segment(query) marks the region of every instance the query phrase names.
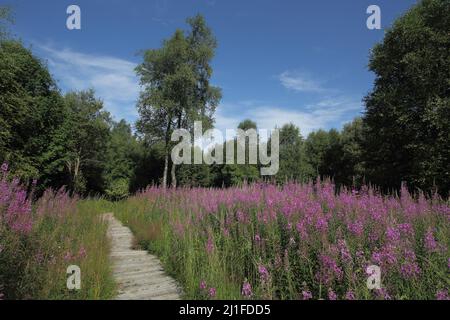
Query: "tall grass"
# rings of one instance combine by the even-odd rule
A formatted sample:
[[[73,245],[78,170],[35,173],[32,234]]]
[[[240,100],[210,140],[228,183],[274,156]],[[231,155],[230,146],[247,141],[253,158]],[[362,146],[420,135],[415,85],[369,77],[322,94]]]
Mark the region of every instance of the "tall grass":
[[[228,189],[188,189],[166,190],[153,187],[127,200],[114,204],[113,210],[118,218],[132,229],[139,245],[158,255],[169,273],[182,283],[187,298],[196,299],[372,299],[448,299],[449,279],[450,206],[437,197],[426,199],[423,195],[413,198],[404,187],[400,196],[385,197],[368,188],[360,192],[344,190],[336,196],[331,183],[301,185],[292,183],[282,187],[260,184]],[[368,290],[366,269],[370,264],[381,267],[382,290]]]
[[[99,215],[102,211],[101,203],[97,201],[82,201],[70,196],[63,190],[56,192],[48,190],[37,202],[32,203],[29,195],[16,179],[10,179],[7,174],[7,167],[3,166],[0,189],[0,298],[7,299],[107,299],[114,296],[115,288],[109,264],[109,244],[106,235],[107,224],[102,222]],[[78,265],[81,270],[81,289],[72,291],[67,289],[67,269],[68,265]]]

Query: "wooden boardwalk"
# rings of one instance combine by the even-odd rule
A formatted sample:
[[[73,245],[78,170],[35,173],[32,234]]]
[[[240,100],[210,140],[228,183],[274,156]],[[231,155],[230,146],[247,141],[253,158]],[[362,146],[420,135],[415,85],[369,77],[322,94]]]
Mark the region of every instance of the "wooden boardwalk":
[[[113,275],[115,280],[118,285],[118,291],[117,300],[179,300],[181,291],[176,281],[165,273],[158,258],[143,250],[132,250],[133,235],[129,228],[122,225],[122,223],[116,219],[112,213],[106,213],[103,218],[109,222],[108,233],[111,243],[111,260],[113,264]]]

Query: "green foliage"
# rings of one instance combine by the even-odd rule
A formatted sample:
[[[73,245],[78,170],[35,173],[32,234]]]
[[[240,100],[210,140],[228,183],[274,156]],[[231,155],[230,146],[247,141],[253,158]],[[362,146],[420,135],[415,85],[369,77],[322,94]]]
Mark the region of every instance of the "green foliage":
[[[198,165],[180,165],[177,172],[178,177],[180,185],[190,187],[208,187],[212,185],[213,179],[213,173],[211,173],[211,166],[204,164],[200,164]]]
[[[103,104],[95,98],[93,91],[70,93],[62,98],[45,65],[18,41],[12,40],[0,41],[0,162],[8,162],[13,173],[24,180],[39,179],[39,193],[48,187],[59,188],[65,184],[72,190],[79,193],[90,192],[102,192],[104,187],[103,170],[109,133],[110,121],[109,114],[102,110]]]
[[[64,123],[61,127],[61,136],[65,144],[65,163],[70,179],[72,189],[78,193],[82,193],[83,189],[83,182],[80,177],[80,174],[85,181],[86,189],[93,193],[101,193],[104,189],[105,183],[103,175],[103,171],[105,166],[107,148],[110,137],[110,131],[111,121],[109,113],[103,110],[103,103],[95,97],[93,90],[73,92],[67,94],[64,98],[68,113]]]
[[[212,74],[210,62],[214,55],[216,43],[211,31],[206,24],[202,16],[197,16],[188,20],[191,30],[184,34],[182,30],[177,30],[171,38],[164,41],[160,49],[145,50],[143,63],[138,66],[136,70],[144,89],[140,96],[138,107],[140,118],[137,124],[138,131],[145,136],[148,141],[152,142],[156,141],[164,143],[165,151],[165,160],[162,185],[167,186],[167,176],[169,164],[170,144],[170,137],[173,130],[182,128],[192,132],[194,121],[199,120],[203,122],[205,128],[211,127],[213,122],[212,116],[221,96],[219,89],[210,85],[209,80]],[[172,163],[172,185],[176,187],[176,168]]]
[[[54,83],[45,65],[18,41],[10,40],[0,41],[0,162],[8,161],[11,165],[11,169],[19,176],[25,179],[39,178],[47,166],[52,166],[52,159],[48,159],[48,154],[52,152],[50,145],[55,140],[55,132],[64,120],[65,112],[63,103]]]
[[[346,124],[340,132],[334,129],[328,131],[320,130],[310,134],[304,143],[304,154],[306,165],[305,169],[307,180],[315,179],[313,177],[332,178],[335,183],[339,188],[342,185],[360,187],[364,179],[364,166],[362,158],[362,153],[361,144],[364,137],[362,118],[356,118],[350,123]]]
[[[246,131],[250,129],[257,129],[257,124],[253,121],[250,119],[246,119],[242,121],[238,124],[238,129],[240,129],[244,131]]]
[[[399,188],[401,181],[406,181],[411,188],[419,188],[430,191],[435,185],[442,194],[447,194],[450,186],[450,147],[449,143],[450,111],[449,89],[450,81],[450,7],[447,0],[424,0],[399,19],[387,33],[383,42],[374,47],[370,60],[370,70],[376,74],[374,90],[366,97],[364,156],[368,180],[387,189]]]
[[[340,138],[341,146],[341,154],[339,170],[339,174],[336,175],[336,181],[338,184],[362,186],[365,171],[364,168],[364,163],[362,157],[362,153],[363,151],[361,145],[364,137],[363,135],[364,131],[363,128],[364,124],[361,118],[356,118],[350,123],[346,124],[341,132]]]
[[[133,174],[130,180],[130,192],[138,191],[145,188],[150,185],[156,184],[160,184],[164,165],[165,146],[161,143],[155,143],[150,145],[144,141],[138,141],[136,152],[132,155],[133,161],[135,165],[133,169]]]
[[[257,181],[261,179],[258,164],[249,164],[249,138],[245,137],[245,164],[239,164],[237,154],[238,139],[236,138],[232,141],[234,149],[234,155],[233,164],[226,164],[225,162],[221,165],[216,165],[213,171],[215,172],[214,179],[215,184],[218,188],[223,186],[228,187],[236,185],[241,185],[244,183],[248,183]],[[252,129],[257,130],[257,124],[253,121],[249,119],[245,119],[239,123],[237,129],[243,130],[244,132]],[[222,146],[226,153],[225,142]]]
[[[320,175],[325,174],[326,170],[325,161],[330,144],[329,137],[328,133],[324,130],[318,130],[318,131],[310,133],[305,142],[305,153],[307,158],[307,162],[310,164],[313,169],[316,176]]]
[[[106,190],[106,195],[113,200],[120,200],[125,198],[129,195],[129,191],[130,183],[128,179],[124,178],[119,178],[117,179],[116,179],[111,182]]]
[[[300,133],[300,129],[291,123],[283,126],[280,130],[280,138],[279,155],[280,167],[276,177],[277,181],[281,182],[285,182],[286,180],[307,181],[310,179],[314,178],[314,172],[311,165],[306,160],[306,158],[303,138]]]
[[[132,133],[131,126],[124,120],[117,123],[113,123],[110,132],[110,138],[108,142],[107,153],[105,163],[105,177],[107,188],[107,194],[113,198],[126,196],[129,192],[130,179],[133,177],[136,164],[135,160],[138,156],[139,143],[133,135]],[[120,189],[121,191],[116,194]]]

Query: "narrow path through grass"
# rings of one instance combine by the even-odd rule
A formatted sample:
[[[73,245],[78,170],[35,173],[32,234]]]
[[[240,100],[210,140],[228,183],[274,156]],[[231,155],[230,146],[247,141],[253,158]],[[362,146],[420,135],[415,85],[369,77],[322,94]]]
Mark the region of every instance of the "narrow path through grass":
[[[105,220],[109,222],[108,235],[111,241],[111,260],[113,264],[113,275],[119,287],[118,295],[115,299],[124,300],[132,299],[135,300],[176,300],[180,299],[180,289],[176,281],[165,273],[158,258],[149,254],[143,250],[133,250],[133,235],[130,230],[117,220],[112,213],[104,214]]]

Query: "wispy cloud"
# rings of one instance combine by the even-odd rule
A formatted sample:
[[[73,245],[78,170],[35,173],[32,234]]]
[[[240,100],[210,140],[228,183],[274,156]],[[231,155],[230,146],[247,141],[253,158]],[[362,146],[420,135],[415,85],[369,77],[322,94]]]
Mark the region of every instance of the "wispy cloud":
[[[363,109],[361,102],[356,99],[343,96],[336,96],[333,90],[324,88],[320,83],[305,76],[302,76],[287,71],[280,75],[280,81],[287,88],[299,91],[320,93],[325,96],[314,103],[300,105],[295,108],[280,105],[268,104],[258,99],[241,101],[236,103],[222,103],[216,113],[216,126],[222,133],[227,129],[235,129],[241,120],[249,118],[257,122],[259,129],[272,129],[290,122],[298,126],[304,136],[317,129],[324,128],[337,127],[350,120]],[[59,83],[62,90],[84,90],[90,88],[94,88],[98,97],[104,101],[105,108],[118,120],[123,118],[130,122],[134,122],[138,116],[135,106],[139,94],[140,86],[134,71],[136,64],[124,59],[108,56],[78,52],[68,48],[61,49],[51,45],[38,45],[38,48],[48,62],[50,70]]]
[[[363,110],[361,102],[355,99],[345,97],[321,99],[316,103],[296,108],[287,108],[282,106],[259,104],[249,105],[245,103],[223,104],[218,108],[216,118],[216,127],[223,132],[227,129],[231,129],[236,128],[240,121],[249,118],[256,122],[259,129],[272,129],[276,127],[280,127],[287,123],[292,123],[299,127],[302,135],[306,136],[310,133],[321,128],[326,129],[340,126],[344,123],[349,121],[356,115]]]
[[[38,45],[38,49],[42,51],[49,64],[50,71],[58,81],[61,87],[66,90],[83,90],[91,88],[95,89],[97,96],[103,100],[105,108],[118,120],[124,118],[131,122],[135,120],[137,115],[135,104],[139,94],[139,83],[134,71],[136,64],[126,60],[108,56],[82,53],[67,48],[63,49],[55,48],[54,46]]]
[[[330,89],[324,88],[322,84],[318,81],[313,79],[305,74],[290,71],[286,71],[279,75],[279,79],[281,83],[285,88],[300,92],[308,92],[321,93],[325,92],[330,91]]]

